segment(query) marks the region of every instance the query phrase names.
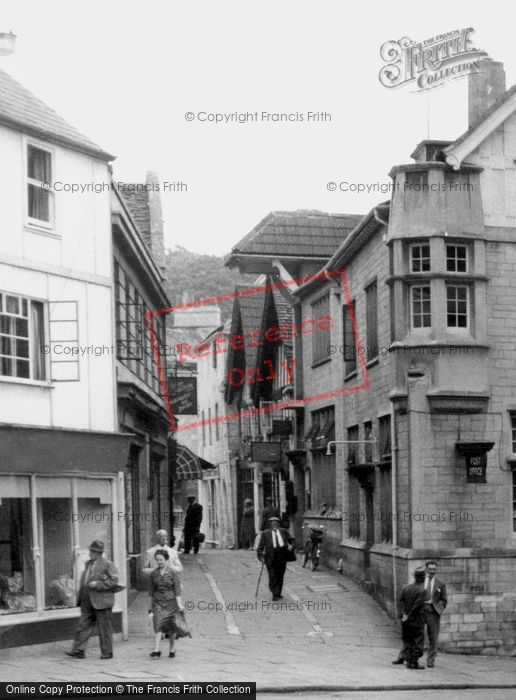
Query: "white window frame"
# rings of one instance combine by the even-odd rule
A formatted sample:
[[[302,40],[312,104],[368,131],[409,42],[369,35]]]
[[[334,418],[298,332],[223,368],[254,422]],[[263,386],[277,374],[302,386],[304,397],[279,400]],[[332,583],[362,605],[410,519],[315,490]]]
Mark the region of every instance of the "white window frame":
[[[410,330],[418,332],[427,330],[432,327],[432,286],[429,280],[423,283],[410,285],[409,290],[409,320]],[[418,326],[414,325],[414,298],[413,294],[415,289],[421,289],[423,288],[428,288],[430,296],[429,298],[430,306],[430,321],[429,325],[422,325]],[[427,314],[420,313],[419,315],[422,317]]]
[[[27,226],[31,229],[42,229],[47,233],[54,233],[55,225],[55,197],[52,189],[52,185],[54,181],[55,165],[55,150],[47,145],[32,139],[25,139],[23,146],[23,162],[24,184],[24,205],[25,219]],[[49,222],[34,218],[29,215],[29,201],[28,190],[29,184],[41,188],[42,181],[36,180],[29,178],[28,171],[28,152],[31,147],[50,154],[50,183],[51,187],[48,191],[49,203]]]
[[[44,374],[44,378],[35,378],[33,358],[35,350],[34,345],[34,329],[32,323],[32,316],[31,311],[33,302],[42,304],[43,314],[43,340],[42,347],[49,347],[50,340],[48,310],[48,301],[40,298],[28,296],[13,292],[0,289],[0,295],[15,297],[21,300],[26,300],[28,312],[27,321],[28,326],[29,366],[29,377],[20,377],[13,375],[8,375],[0,374],[0,382],[21,383],[29,384],[48,385],[51,383],[50,376],[50,366],[48,352],[44,359],[43,368]]]
[[[445,248],[445,264],[447,273],[466,274],[469,272],[469,248],[468,244],[462,243],[446,243]],[[458,259],[456,254],[457,252],[457,248],[465,248],[465,270],[448,270],[448,248],[455,248],[455,257],[451,259],[455,261],[455,266],[457,266]]]
[[[445,302],[446,306],[445,310],[446,328],[448,332],[459,333],[469,332],[471,324],[471,303],[470,298],[471,290],[470,285],[451,282],[446,282],[445,287]],[[451,288],[464,288],[466,291],[466,326],[452,326],[448,325],[448,290]],[[458,303],[457,298],[454,302]],[[455,313],[456,317],[458,315],[456,311]]]
[[[425,242],[419,242],[411,243],[409,247],[409,272],[412,274],[428,274],[431,270],[431,255],[430,242],[429,241]],[[422,265],[422,261],[428,259],[429,266],[427,270],[414,270],[413,266],[416,259]],[[420,250],[423,246],[428,247],[428,257],[420,255],[418,258],[414,258],[414,251],[419,248]]]

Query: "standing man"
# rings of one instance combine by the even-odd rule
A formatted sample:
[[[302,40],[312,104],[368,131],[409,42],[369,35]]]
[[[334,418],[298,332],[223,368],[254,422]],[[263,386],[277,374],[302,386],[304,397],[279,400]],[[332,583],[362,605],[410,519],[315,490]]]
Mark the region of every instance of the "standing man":
[[[414,583],[408,585],[403,588],[400,599],[402,616],[401,621],[403,649],[393,664],[402,664],[406,660],[407,668],[420,670],[425,668],[417,662],[424,652],[425,606],[428,594],[424,587],[425,575],[425,567],[418,567],[414,573]]]
[[[276,517],[279,519],[280,514],[278,509],[273,506],[273,501],[271,497],[266,497],[264,501],[265,505],[262,511],[261,518],[260,530],[268,530],[270,526],[269,521],[270,517]]]
[[[183,573],[183,567],[180,561],[178,554],[174,548],[168,545],[168,531],[161,529],[156,532],[156,538],[157,544],[147,550],[146,560],[143,569],[145,573],[151,573],[157,566],[154,556],[157,550],[166,550],[169,556],[168,564],[173,571],[177,573]]]
[[[198,537],[203,516],[203,508],[196,500],[196,496],[189,496],[187,499],[189,504],[186,511],[184,523],[184,553],[188,555],[193,544],[194,554],[197,554],[199,550],[199,541]]]
[[[269,588],[272,594],[272,600],[275,601],[282,598],[282,590],[284,575],[286,568],[288,552],[293,551],[293,539],[286,530],[279,528],[280,521],[279,517],[273,516],[268,519],[270,529],[262,531],[257,551],[257,555],[259,560],[264,563],[267,568],[269,579]]]
[[[433,560],[428,560],[426,564],[425,588],[429,595],[429,599],[425,605],[425,610],[426,626],[429,643],[427,658],[427,667],[433,668],[437,651],[438,640],[441,616],[447,604],[447,597],[446,586],[444,582],[436,577],[437,563]]]
[[[73,645],[72,650],[65,652],[68,656],[79,658],[85,658],[85,650],[95,624],[97,625],[101,651],[101,659],[112,659],[112,610],[114,603],[114,592],[122,589],[118,584],[118,573],[113,563],[107,559],[103,557],[104,543],[94,539],[89,548],[90,557],[81,576],[78,603],[81,608],[81,615],[78,625]]]

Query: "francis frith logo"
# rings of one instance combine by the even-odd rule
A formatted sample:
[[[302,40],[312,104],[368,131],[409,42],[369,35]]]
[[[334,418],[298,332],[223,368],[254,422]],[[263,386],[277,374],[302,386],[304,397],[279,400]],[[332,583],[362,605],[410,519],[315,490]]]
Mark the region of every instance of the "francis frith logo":
[[[422,42],[416,42],[406,36],[396,41],[388,41],[381,46],[380,53],[382,60],[387,64],[379,71],[379,81],[387,88],[399,87],[405,85],[415,83],[418,91],[424,91],[441,85],[447,81],[465,76],[478,70],[478,60],[487,57],[487,53],[474,47],[470,38],[473,28],[456,30],[430,38]]]

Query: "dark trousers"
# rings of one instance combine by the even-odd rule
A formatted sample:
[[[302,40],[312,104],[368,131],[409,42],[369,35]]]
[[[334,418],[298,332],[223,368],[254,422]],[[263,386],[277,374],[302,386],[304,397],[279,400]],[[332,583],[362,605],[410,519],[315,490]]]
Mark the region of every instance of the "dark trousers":
[[[440,617],[435,610],[425,607],[426,628],[429,642],[429,646],[427,656],[427,662],[433,663],[437,653],[437,647],[440,628]]]
[[[282,594],[283,581],[287,563],[285,557],[280,557],[274,557],[272,561],[267,565],[267,569],[269,578],[269,589],[274,597]]]
[[[199,549],[199,542],[197,536],[199,533],[199,528],[184,528],[184,553],[188,554],[193,544],[193,549],[194,553],[198,553]]]
[[[417,622],[412,621],[406,622],[401,622],[403,647],[399,656],[407,662],[407,666],[413,666],[417,664],[419,658],[423,655],[424,647],[424,618]]]
[[[89,639],[95,626],[97,626],[100,644],[101,654],[106,655],[112,654],[112,608],[98,610],[92,607],[88,589],[84,587],[80,594],[81,602],[81,616],[78,625],[73,645],[72,651],[85,651]]]

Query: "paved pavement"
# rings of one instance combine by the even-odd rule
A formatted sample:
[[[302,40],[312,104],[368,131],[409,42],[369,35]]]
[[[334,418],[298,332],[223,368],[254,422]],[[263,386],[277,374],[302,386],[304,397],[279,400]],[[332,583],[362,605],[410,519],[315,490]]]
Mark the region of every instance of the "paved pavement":
[[[272,604],[268,590],[265,569],[257,599],[255,593],[260,566],[254,552],[209,550],[196,555],[181,556],[185,567],[183,602],[188,610],[187,617],[194,638],[177,640],[175,659],[168,659],[166,639],[162,644],[163,657],[151,660],[152,637],[147,618],[148,596],[142,592],[130,607],[130,639],[125,642],[118,638],[115,644],[115,658],[111,661],[99,661],[98,640],[93,637],[85,660],[68,659],[63,652],[70,646],[65,642],[0,652],[0,680],[17,681],[194,681],[256,681],[258,689],[264,692],[306,690],[311,692],[298,697],[314,697],[317,690],[412,690],[418,688],[446,689],[440,697],[454,697],[452,688],[516,687],[516,660],[507,658],[440,654],[435,669],[415,671],[391,664],[399,648],[399,633],[396,625],[358,585],[344,576],[323,568],[315,572],[302,568],[299,562],[289,564],[286,576],[283,601]]]

